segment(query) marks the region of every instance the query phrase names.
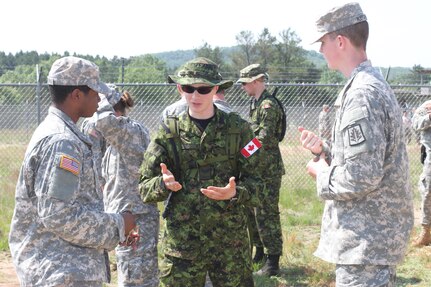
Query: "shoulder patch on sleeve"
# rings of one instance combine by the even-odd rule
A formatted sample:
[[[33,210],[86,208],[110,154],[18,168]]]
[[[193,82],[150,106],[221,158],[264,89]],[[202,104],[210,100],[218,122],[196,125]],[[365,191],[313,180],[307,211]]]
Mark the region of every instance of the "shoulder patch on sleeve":
[[[59,162],[59,167],[65,170],[69,171],[77,176],[79,175],[80,163],[76,160],[71,157],[65,155],[61,155]]]
[[[366,139],[363,132],[361,127],[360,124],[356,124],[348,128],[349,145],[352,146],[354,146],[360,144],[366,140]]]
[[[243,149],[242,147],[241,154],[246,158],[247,158],[254,154],[257,150],[259,150],[262,146],[261,142],[259,141],[257,137],[254,137]]]
[[[266,103],[261,107],[265,109],[271,108],[271,104],[270,103]]]

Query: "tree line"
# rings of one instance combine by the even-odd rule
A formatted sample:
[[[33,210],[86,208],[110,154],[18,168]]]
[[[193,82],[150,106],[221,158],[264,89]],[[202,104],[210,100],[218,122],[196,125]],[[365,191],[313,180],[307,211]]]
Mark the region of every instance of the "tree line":
[[[282,31],[275,37],[268,28],[264,28],[257,36],[250,31],[241,31],[236,36],[237,45],[229,48],[213,47],[206,42],[201,46],[189,51],[177,51],[154,54],[147,54],[125,58],[114,57],[110,59],[100,56],[72,54],[66,51],[62,54],[39,54],[35,51],[25,52],[21,51],[15,54],[0,52],[0,83],[34,83],[39,75],[39,79],[42,83],[46,82],[46,76],[53,62],[60,57],[71,55],[82,57],[94,62],[99,66],[102,78],[105,82],[118,83],[161,83],[166,82],[167,75],[174,73],[178,66],[186,61],[199,56],[207,57],[220,65],[220,69],[224,78],[236,80],[241,69],[252,63],[259,63],[267,68],[271,82],[290,83],[317,83],[321,84],[334,83],[343,83],[346,79],[339,73],[328,69],[321,55],[313,51],[308,51],[302,48],[300,37],[290,28]],[[430,74],[424,73],[425,69],[418,64],[411,68],[381,68],[382,72],[388,79],[390,83],[405,84],[429,84],[431,79]],[[173,64],[172,59],[176,59],[177,63]]]

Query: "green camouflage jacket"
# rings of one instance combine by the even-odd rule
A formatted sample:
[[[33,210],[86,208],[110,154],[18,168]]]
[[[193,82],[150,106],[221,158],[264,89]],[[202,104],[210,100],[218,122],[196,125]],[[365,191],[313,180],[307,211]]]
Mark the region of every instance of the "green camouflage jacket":
[[[164,201],[169,197],[169,212],[166,217],[166,229],[163,241],[164,252],[173,256],[192,259],[199,255],[200,248],[204,248],[205,244],[215,240],[214,236],[231,236],[235,238],[238,230],[246,227],[246,216],[244,212],[244,206],[255,206],[259,203],[257,195],[263,188],[263,183],[255,167],[259,151],[246,159],[239,151],[250,142],[254,136],[248,123],[235,113],[227,114],[217,109],[216,114],[203,133],[191,120],[187,112],[181,114],[178,120],[178,132],[181,142],[181,147],[177,146],[181,164],[180,169],[175,168],[173,147],[169,141],[169,133],[161,127],[150,144],[145,154],[143,163],[140,190],[142,198],[146,202]],[[236,176],[237,194],[234,200],[217,201],[208,198],[200,192],[201,187],[214,186],[223,187],[227,185],[231,176]],[[164,163],[182,185],[182,189],[169,196],[170,190],[166,189],[162,181],[160,163]],[[233,122],[239,142],[236,154],[236,170],[231,162],[227,160],[227,148],[229,128],[229,122]],[[221,227],[227,233],[214,235],[212,231]],[[218,161],[214,158],[225,158],[226,160]],[[238,242],[245,239],[237,238]],[[206,166],[205,161],[211,163]],[[178,173],[182,173],[180,179]]]
[[[253,132],[262,144],[259,156],[261,158],[260,163],[263,178],[271,178],[275,176],[279,176],[285,173],[285,171],[279,147],[278,135],[281,133],[282,125],[281,124],[283,113],[275,98],[270,95],[266,89],[256,102],[253,98],[250,109],[250,119]]]

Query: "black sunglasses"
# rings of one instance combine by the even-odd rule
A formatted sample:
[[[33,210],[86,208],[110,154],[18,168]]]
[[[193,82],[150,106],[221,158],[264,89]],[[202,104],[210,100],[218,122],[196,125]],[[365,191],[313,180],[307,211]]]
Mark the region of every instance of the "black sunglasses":
[[[215,87],[204,86],[196,88],[192,86],[186,85],[181,85],[181,89],[185,92],[190,94],[195,92],[196,91],[200,94],[204,95],[210,93],[213,89]]]

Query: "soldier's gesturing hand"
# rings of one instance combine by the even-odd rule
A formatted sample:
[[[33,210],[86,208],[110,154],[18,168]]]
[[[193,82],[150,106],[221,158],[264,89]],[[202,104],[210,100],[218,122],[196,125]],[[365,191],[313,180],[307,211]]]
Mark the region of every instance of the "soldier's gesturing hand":
[[[306,167],[307,169],[307,173],[315,179],[318,172],[327,167],[328,167],[328,164],[325,159],[325,153],[322,152],[319,156],[309,161]]]
[[[160,164],[161,170],[161,172],[163,177],[163,181],[167,189],[168,189],[174,192],[179,191],[182,187],[182,185],[178,182],[176,181],[174,176],[170,170],[168,170],[166,164],[162,163]]]
[[[206,196],[209,198],[216,200],[228,200],[232,198],[236,195],[236,186],[235,177],[230,177],[229,182],[225,187],[221,187],[209,186],[206,188],[201,188],[201,192]]]
[[[301,134],[300,141],[303,147],[309,150],[313,153],[316,154],[320,154],[322,151],[323,147],[323,143],[322,141],[317,135],[310,131],[305,129],[302,127],[298,127],[298,131],[302,133]]]

